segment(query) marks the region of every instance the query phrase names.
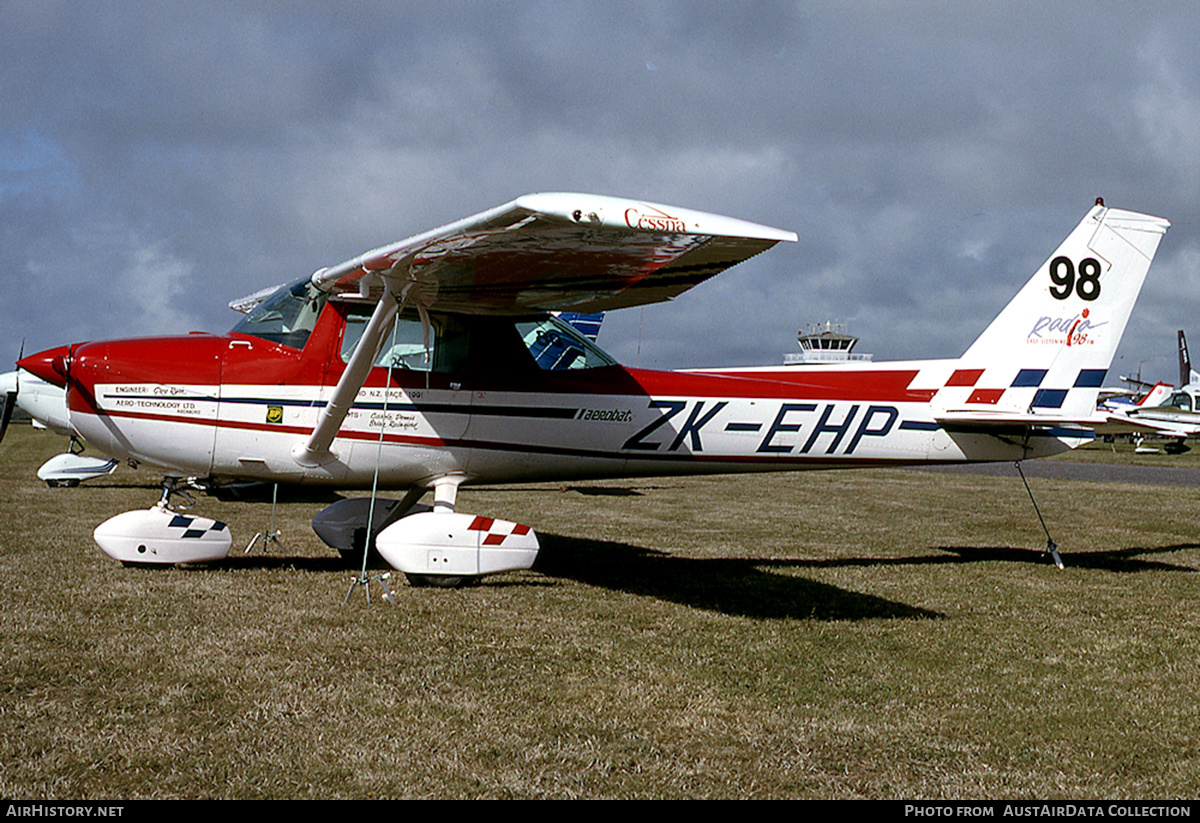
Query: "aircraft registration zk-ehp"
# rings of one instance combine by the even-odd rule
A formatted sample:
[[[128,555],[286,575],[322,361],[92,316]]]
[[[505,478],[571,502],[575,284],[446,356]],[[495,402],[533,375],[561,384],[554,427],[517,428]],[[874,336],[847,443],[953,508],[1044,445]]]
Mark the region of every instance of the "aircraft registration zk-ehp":
[[[408,490],[385,509],[345,500],[342,512],[354,528],[369,528],[386,561],[418,581],[452,581],[532,565],[539,544],[529,526],[454,511],[459,485],[641,476],[1020,460],[1059,453],[1091,439],[1098,393],[1168,221],[1097,203],[969,349],[958,359],[661,371],[622,367],[553,312],[603,312],[667,300],[796,234],[787,231],[682,208],[586,194],[538,193],[326,268],[262,299],[230,333],[81,343],[24,357],[19,366],[66,389],[71,427],[104,454],[157,467],[170,477]],[[150,510],[119,515],[97,529],[97,541],[107,553],[125,562],[186,562],[224,556],[231,543],[225,525],[177,513],[168,506],[172,484],[165,481],[163,500]],[[433,510],[417,501],[432,488]]]

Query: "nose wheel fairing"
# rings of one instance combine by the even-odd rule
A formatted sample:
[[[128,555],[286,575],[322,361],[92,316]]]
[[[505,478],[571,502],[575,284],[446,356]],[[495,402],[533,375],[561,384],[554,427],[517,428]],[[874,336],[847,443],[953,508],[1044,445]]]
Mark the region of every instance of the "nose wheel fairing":
[[[163,565],[212,561],[226,558],[232,543],[231,533],[227,525],[219,521],[176,512],[161,503],[148,509],[124,512],[109,519],[96,528],[93,535],[97,545],[110,557],[128,565]]]

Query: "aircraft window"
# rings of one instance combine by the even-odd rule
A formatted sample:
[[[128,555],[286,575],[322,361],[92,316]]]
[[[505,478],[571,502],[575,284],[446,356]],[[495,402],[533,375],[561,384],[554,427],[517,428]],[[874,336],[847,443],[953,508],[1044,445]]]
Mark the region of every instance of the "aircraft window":
[[[525,345],[539,367],[544,370],[587,369],[615,365],[612,359],[569,325],[553,317],[547,317],[538,320],[518,321],[515,326]]]
[[[281,288],[258,304],[231,331],[254,336],[297,349],[302,349],[312,331],[328,297],[327,293],[318,289],[307,279]]]
[[[1191,398],[1187,393],[1174,393],[1166,404],[1180,409],[1190,411],[1192,407]]]
[[[428,355],[425,346],[423,326],[417,316],[401,316],[397,320],[394,330],[385,336],[380,353],[375,362],[375,366],[417,371],[430,371],[437,334],[436,326],[431,323]],[[341,356],[344,362],[348,362],[364,332],[369,320],[369,314],[352,312],[347,317],[342,339]]]

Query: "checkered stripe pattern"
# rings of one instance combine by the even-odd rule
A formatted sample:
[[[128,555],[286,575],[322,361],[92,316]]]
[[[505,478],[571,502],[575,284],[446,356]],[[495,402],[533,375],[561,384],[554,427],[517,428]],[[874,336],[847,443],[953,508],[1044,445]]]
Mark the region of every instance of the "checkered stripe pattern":
[[[994,388],[980,388],[975,385],[984,374],[984,369],[959,369],[953,373],[946,383],[946,387],[967,387],[973,389],[967,400],[968,404],[997,405],[1007,390],[1011,388],[1036,388],[1031,407],[1056,409],[1062,407],[1071,388],[1100,388],[1108,369],[1081,369],[1070,388],[1048,388],[1041,385],[1049,370],[1043,369],[1020,369],[1008,387]]]
[[[175,528],[184,529],[181,539],[200,539],[211,533],[224,531],[228,528],[226,524],[206,518],[202,518],[176,514],[168,525],[169,528]]]
[[[489,546],[501,546],[509,536],[520,536],[525,535],[532,531],[530,527],[512,522],[479,516],[476,517],[467,529],[474,531],[487,532],[482,541],[482,545]]]

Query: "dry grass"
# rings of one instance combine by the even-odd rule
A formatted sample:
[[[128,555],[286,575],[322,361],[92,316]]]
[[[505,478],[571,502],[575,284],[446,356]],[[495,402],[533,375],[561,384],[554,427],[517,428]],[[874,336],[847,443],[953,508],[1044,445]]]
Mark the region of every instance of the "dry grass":
[[[21,427],[0,444],[0,571],[3,575],[0,795],[13,798],[556,797],[1189,798],[1200,795],[1199,493],[1193,489],[1031,480],[1069,566],[1061,572],[1039,558],[1044,539],[1017,480],[896,470],[661,480],[463,491],[459,508],[529,522],[543,537],[542,571],[498,576],[463,591],[413,589],[396,582],[397,606],[357,594],[344,606],[349,577],[306,525],[324,501],[288,498],[279,509],[288,551],[242,556],[240,546],[269,519],[269,504],[201,499],[198,512],[232,523],[236,550],[227,563],[204,569],[127,570],[99,553],[90,529],[113,513],[153,503],[157,478],[128,470],[76,490],[46,490],[32,474],[62,443]]]

